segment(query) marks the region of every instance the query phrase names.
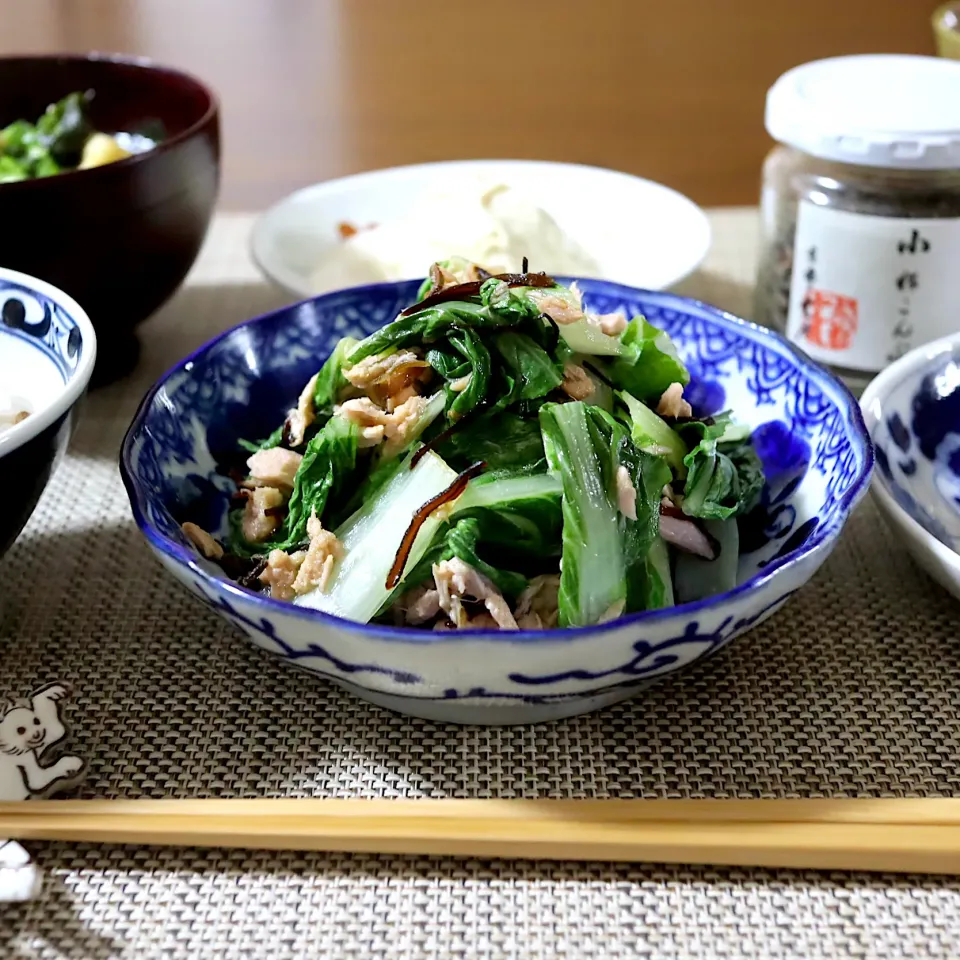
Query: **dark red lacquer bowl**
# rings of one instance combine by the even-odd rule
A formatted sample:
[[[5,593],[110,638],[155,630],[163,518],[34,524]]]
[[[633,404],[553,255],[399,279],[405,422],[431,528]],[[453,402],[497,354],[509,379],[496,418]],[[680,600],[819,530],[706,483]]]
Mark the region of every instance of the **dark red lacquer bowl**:
[[[157,148],[110,165],[33,180],[0,184],[0,264],[44,279],[72,295],[86,309],[96,330],[99,348],[95,383],[112,379],[127,371],[138,357],[134,327],[153,313],[178,288],[197,255],[211,219],[219,185],[220,153],[219,114],[216,96],[200,81],[182,72],[137,59],[97,54],[89,56],[0,57],[0,127],[22,117],[34,122],[49,104],[76,90],[94,90],[90,113],[95,128],[108,132],[137,129],[148,119],[160,120],[167,136]]]

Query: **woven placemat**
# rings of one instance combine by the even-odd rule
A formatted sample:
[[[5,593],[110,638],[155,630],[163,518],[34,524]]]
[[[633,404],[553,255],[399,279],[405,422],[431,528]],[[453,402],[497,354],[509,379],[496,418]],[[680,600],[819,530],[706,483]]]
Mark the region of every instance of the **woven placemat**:
[[[81,750],[92,762],[81,796],[485,796],[514,797],[960,795],[957,604],[916,570],[868,500],[817,577],[783,611],[711,660],[629,702],[588,717],[528,728],[459,728],[396,717],[271,660],[178,588],[151,558],[133,525],[115,464],[120,438],[144,390],[169,364],[217,331],[284,300],[253,275],[244,255],[248,218],[220,218],[188,287],[144,329],[144,358],[136,377],[90,396],[67,459],[54,477],[26,531],[2,563],[1,692],[24,692],[49,679],[67,679],[77,691],[69,709]],[[45,957],[484,957],[960,957],[960,883],[946,878],[431,859],[33,844],[48,880],[44,896],[31,904],[0,908],[0,956]],[[716,217],[718,253],[688,288],[725,306],[744,310],[753,216]]]

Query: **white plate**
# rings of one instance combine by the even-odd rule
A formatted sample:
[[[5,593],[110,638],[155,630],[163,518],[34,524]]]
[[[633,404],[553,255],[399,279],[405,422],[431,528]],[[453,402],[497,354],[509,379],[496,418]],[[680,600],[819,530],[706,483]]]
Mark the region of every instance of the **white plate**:
[[[412,215],[426,196],[478,177],[513,187],[545,211],[592,256],[601,268],[600,278],[649,289],[662,289],[676,284],[694,271],[704,258],[710,246],[710,228],[705,213],[688,198],[663,185],[620,172],[582,165],[522,160],[474,160],[424,164],[380,170],[316,184],[293,193],[263,214],[255,225],[252,238],[252,257],[266,276],[297,296],[308,297],[316,293],[310,280],[313,271],[332,246],[340,242],[338,226],[343,221],[357,224],[384,223]]]

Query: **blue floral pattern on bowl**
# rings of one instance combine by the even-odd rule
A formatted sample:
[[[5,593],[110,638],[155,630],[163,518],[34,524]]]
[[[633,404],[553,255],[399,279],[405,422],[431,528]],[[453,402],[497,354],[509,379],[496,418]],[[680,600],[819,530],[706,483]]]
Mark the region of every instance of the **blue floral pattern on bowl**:
[[[872,433],[879,470],[878,477],[899,506],[939,541],[960,554],[960,346],[959,342],[934,351],[922,364],[913,366],[887,388],[877,400]],[[871,398],[865,394],[865,404]]]
[[[642,314],[673,337],[694,377],[687,394],[703,413],[729,408],[755,429],[757,446],[769,480],[759,507],[741,525],[743,547],[737,587],[725,595],[671,609],[629,616],[598,627],[536,633],[473,631],[436,633],[354,623],[250,593],[223,578],[219,568],[199,558],[179,531],[188,518],[222,536],[226,533],[227,497],[233,486],[217,464],[236,455],[236,438],[267,436],[342,335],[364,336],[388,322],[414,299],[418,283],[383,284],[326,294],[240,325],[210,342],[164,376],[146,397],[124,441],[120,465],[136,519],[159,560],[202,601],[269,651],[378,703],[404,713],[453,722],[520,723],[574,715],[623,699],[690,663],[717,652],[733,638],[769,616],[805,583],[828,555],[848,515],[865,490],[874,459],[857,404],[841,384],[774,333],[676,295],[636,290],[609,282],[587,280],[580,283],[591,309]]]

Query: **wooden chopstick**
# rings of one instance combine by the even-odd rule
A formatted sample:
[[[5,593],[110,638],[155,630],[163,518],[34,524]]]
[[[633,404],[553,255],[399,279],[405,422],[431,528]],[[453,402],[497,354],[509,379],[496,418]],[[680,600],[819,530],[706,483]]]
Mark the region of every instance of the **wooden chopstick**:
[[[960,873],[960,799],[658,800],[457,800],[279,799],[202,799],[47,801],[40,803],[0,803],[0,836],[9,838],[143,844],[515,858],[596,860],[935,873]]]
[[[339,817],[391,817],[397,820],[427,816],[460,820],[471,817],[529,821],[546,819],[614,821],[753,822],[873,823],[960,826],[960,798],[716,799],[411,799],[349,798],[167,798],[161,799],[55,800],[42,802],[0,802],[0,817],[30,815],[57,817],[82,815],[125,816],[151,814],[236,817],[245,816],[333,815]]]

